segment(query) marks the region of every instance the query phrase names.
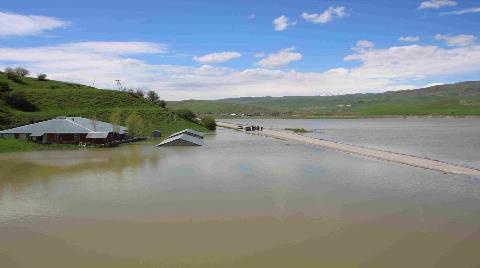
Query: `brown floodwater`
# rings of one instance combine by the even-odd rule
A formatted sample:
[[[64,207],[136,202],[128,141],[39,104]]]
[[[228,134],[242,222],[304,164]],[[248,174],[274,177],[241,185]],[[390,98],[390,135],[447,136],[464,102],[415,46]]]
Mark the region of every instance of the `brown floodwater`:
[[[150,142],[110,149],[90,149],[4,154],[0,154],[0,267],[271,267],[480,267],[480,178],[442,173],[354,156],[326,149],[249,135],[231,130],[219,129],[216,134],[207,135],[203,147],[155,148]]]

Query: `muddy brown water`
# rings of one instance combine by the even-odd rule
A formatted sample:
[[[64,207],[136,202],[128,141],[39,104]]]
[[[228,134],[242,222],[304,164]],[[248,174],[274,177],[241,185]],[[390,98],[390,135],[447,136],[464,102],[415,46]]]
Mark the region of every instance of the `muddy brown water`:
[[[155,148],[151,142],[111,149],[78,150],[4,154],[0,155],[0,267],[478,267],[480,263],[480,178],[468,176],[447,174],[344,154],[336,151],[244,134],[233,130],[219,129],[216,134],[206,135],[206,146],[187,148]]]

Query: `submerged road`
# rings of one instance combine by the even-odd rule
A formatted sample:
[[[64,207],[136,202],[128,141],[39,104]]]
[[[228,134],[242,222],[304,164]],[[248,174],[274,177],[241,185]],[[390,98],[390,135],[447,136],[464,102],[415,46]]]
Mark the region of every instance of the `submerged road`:
[[[295,141],[307,144],[311,144],[333,149],[340,151],[349,153],[373,158],[388,161],[404,164],[417,167],[439,171],[446,173],[461,174],[477,176],[480,176],[480,170],[453,164],[446,163],[441,161],[429,159],[403,154],[376,149],[342,143],[309,137],[302,135],[284,131],[280,131],[264,128],[263,131],[256,131],[246,132],[253,134],[285,140]],[[231,123],[217,121],[217,126],[227,128],[238,129],[239,125]]]

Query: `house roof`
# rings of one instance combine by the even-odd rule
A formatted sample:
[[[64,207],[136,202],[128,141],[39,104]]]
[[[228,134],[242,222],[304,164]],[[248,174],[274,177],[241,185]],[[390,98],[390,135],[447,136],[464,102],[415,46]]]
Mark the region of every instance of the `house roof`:
[[[204,135],[202,132],[196,131],[192,129],[185,129],[183,130],[172,134],[168,137],[174,137],[183,134],[187,134],[191,136],[197,137],[198,138],[203,139]]]
[[[46,133],[54,133],[63,134],[82,133],[87,134],[91,132],[113,132],[114,127],[112,124],[100,121],[95,121],[87,118],[77,117],[57,117],[57,118],[36,123],[5,130],[1,131],[0,130],[0,134],[23,134],[21,133],[30,134],[34,133],[36,136],[40,136]],[[120,134],[124,134],[128,128],[121,126],[119,126]]]
[[[176,136],[168,138],[157,145],[155,146],[175,145],[182,145],[189,146],[187,145],[194,146],[200,146],[204,143],[203,139],[198,138],[190,135],[185,134],[181,134]]]

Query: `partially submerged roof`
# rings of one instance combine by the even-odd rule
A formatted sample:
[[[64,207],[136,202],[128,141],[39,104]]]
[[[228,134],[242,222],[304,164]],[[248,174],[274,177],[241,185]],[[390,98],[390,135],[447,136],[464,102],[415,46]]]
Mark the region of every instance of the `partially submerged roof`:
[[[112,124],[100,121],[79,117],[57,117],[57,118],[36,123],[18,127],[1,131],[0,130],[0,134],[32,134],[32,133],[36,136],[41,136],[46,133],[68,134],[77,133],[83,134],[81,133],[87,134],[91,132],[113,132],[114,128]],[[120,134],[124,134],[128,128],[119,125],[119,130]]]
[[[196,137],[200,139],[203,139],[204,135],[202,132],[196,131],[192,129],[185,129],[183,130],[172,134],[168,137],[174,137],[179,135],[186,134],[191,136]]]
[[[190,135],[184,134],[180,134],[173,137],[171,137],[165,140],[156,146],[159,146],[157,147],[164,146],[200,146],[204,143],[203,139],[198,138]]]
[[[91,132],[87,134],[86,138],[89,139],[102,139],[107,138],[109,133],[107,132]]]

